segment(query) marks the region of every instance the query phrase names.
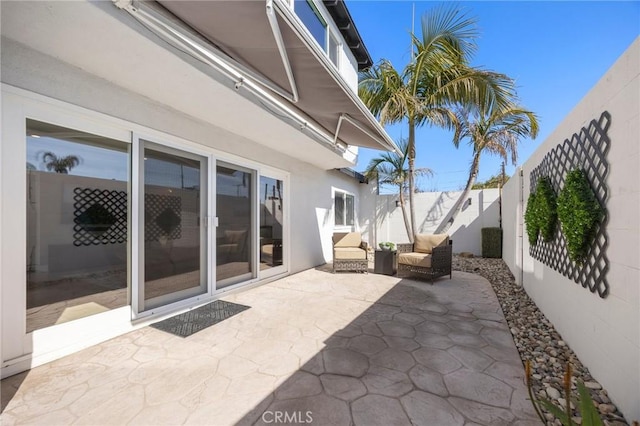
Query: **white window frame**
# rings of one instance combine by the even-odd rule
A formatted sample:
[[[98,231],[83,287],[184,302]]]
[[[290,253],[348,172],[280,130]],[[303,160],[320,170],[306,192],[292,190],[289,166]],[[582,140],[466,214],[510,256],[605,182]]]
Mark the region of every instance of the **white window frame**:
[[[353,231],[357,226],[357,198],[354,193],[341,189],[337,188],[333,188],[332,200],[333,222],[334,230],[343,231],[341,230]],[[344,224],[342,225],[336,224],[336,214],[337,214],[335,206],[336,200],[337,197],[342,197],[344,201],[344,205],[343,218]],[[353,199],[353,224],[347,224],[347,205],[346,200],[347,196],[351,196]]]
[[[306,1],[312,4],[312,7],[319,13],[321,18],[324,22],[325,28],[325,46],[319,46],[324,53],[337,70],[340,71],[341,58],[343,49],[343,40],[340,33],[337,29],[335,23],[322,4],[317,4],[315,0],[290,0],[289,3],[291,9],[296,17],[300,22],[307,33],[312,40],[317,43],[316,39],[311,34],[304,23],[299,17],[295,11],[295,1]],[[331,36],[336,41],[337,49],[337,55],[335,64],[332,60],[329,53],[330,45],[330,40]]]
[[[332,28],[328,28],[327,35],[327,55],[330,60],[335,66],[339,70],[340,70],[342,47],[343,45],[340,37],[336,36],[336,35]],[[331,58],[330,51],[331,41],[332,37],[336,43],[336,63]]]
[[[222,294],[242,287],[246,288],[288,275],[290,270],[291,229],[289,203],[285,203],[283,246],[283,266],[272,272],[263,274],[259,270],[256,278],[219,290],[215,290],[214,281],[215,268],[209,266],[207,293],[140,313],[134,295],[130,293],[128,305],[101,313],[26,333],[26,196],[26,120],[31,119],[74,129],[131,144],[130,207],[130,275],[129,291],[134,293],[139,266],[137,249],[139,241],[137,218],[140,214],[138,189],[140,182],[136,164],[140,162],[139,138],[209,157],[209,213],[215,212],[215,165],[218,160],[253,169],[260,176],[276,177],[284,182],[286,200],[290,200],[290,173],[276,168],[173,135],[71,103],[1,83],[0,88],[2,151],[0,158],[0,194],[4,200],[10,199],[16,205],[10,209],[3,209],[0,215],[0,248],[3,262],[17,267],[0,269],[3,295],[0,308],[2,324],[12,324],[3,328],[2,339],[3,354],[2,375],[10,375],[25,369],[93,345],[112,337],[123,334],[145,325],[150,317],[160,317],[216,299]],[[213,237],[209,237],[208,256],[210,263],[214,256]],[[213,218],[209,215],[207,223],[213,233]],[[86,329],[99,331],[87,336]],[[254,219],[258,224],[259,218],[257,214]],[[84,336],[80,342],[78,336]]]

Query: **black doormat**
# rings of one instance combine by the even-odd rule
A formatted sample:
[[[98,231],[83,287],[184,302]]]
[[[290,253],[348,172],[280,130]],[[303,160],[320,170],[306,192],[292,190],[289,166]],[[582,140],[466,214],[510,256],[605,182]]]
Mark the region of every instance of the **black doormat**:
[[[213,302],[185,313],[169,318],[151,325],[151,327],[182,337],[187,337],[206,328],[222,321],[250,308],[251,307],[219,300]]]

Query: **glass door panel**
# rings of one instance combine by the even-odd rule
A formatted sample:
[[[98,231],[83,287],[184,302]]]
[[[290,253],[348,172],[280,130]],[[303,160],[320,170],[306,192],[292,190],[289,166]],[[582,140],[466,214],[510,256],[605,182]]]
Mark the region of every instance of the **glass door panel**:
[[[284,218],[284,185],[282,180],[277,179],[265,176],[260,176],[260,203],[259,210],[260,236],[259,240],[260,252],[260,269],[263,276],[275,268],[283,265]]]
[[[253,241],[254,215],[253,186],[256,172],[226,163],[218,162],[216,177],[216,214],[218,218],[218,225],[216,231],[216,288],[219,289],[255,277],[254,258],[253,253],[255,245]]]
[[[27,244],[26,333],[43,328],[119,308],[128,305],[128,249],[127,234],[129,226],[128,204],[129,200],[129,144],[73,129],[28,119],[26,123],[27,151]]]
[[[148,309],[207,292],[207,244],[206,229],[203,223],[207,213],[207,158],[202,156],[144,142],[143,188],[144,212],[144,287],[143,292],[144,308]]]

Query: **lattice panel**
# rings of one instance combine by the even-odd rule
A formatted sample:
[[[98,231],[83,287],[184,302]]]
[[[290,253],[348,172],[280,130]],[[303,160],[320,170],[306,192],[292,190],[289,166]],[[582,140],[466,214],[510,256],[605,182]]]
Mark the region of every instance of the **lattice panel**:
[[[608,194],[606,180],[609,170],[609,165],[606,159],[611,142],[607,134],[611,123],[611,115],[605,110],[598,120],[592,120],[587,127],[583,127],[580,131],[547,153],[540,164],[530,172],[530,191],[534,193],[539,179],[544,176],[549,178],[557,195],[564,186],[564,181],[568,172],[577,168],[581,168],[591,184],[593,192],[605,213],[603,220],[598,224],[594,240],[583,265],[577,265],[569,259],[566,241],[559,223],[553,241],[546,243],[540,236],[536,245],[530,247],[529,252],[531,256],[564,275],[603,298],[609,294],[609,286],[606,276],[609,269],[609,261],[606,254],[609,239],[605,229],[609,218],[605,208]]]
[[[73,237],[75,246],[85,246],[105,244],[113,244],[127,242],[127,191],[93,189],[76,187],[74,191],[74,218]]]
[[[181,223],[182,219],[181,214],[182,209],[181,202],[181,198],[177,196],[171,196],[147,193],[145,196],[145,241],[156,241],[161,238],[169,240],[176,240],[181,238]]]

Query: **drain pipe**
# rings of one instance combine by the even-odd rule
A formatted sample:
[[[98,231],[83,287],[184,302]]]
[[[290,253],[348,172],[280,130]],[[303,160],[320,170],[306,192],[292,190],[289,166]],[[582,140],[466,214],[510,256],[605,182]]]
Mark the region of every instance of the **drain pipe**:
[[[520,286],[524,288],[524,228],[523,224],[524,220],[524,175],[522,167],[521,167],[518,174],[519,178],[520,185],[519,192],[519,197],[520,213],[518,216],[518,222],[520,250]]]

